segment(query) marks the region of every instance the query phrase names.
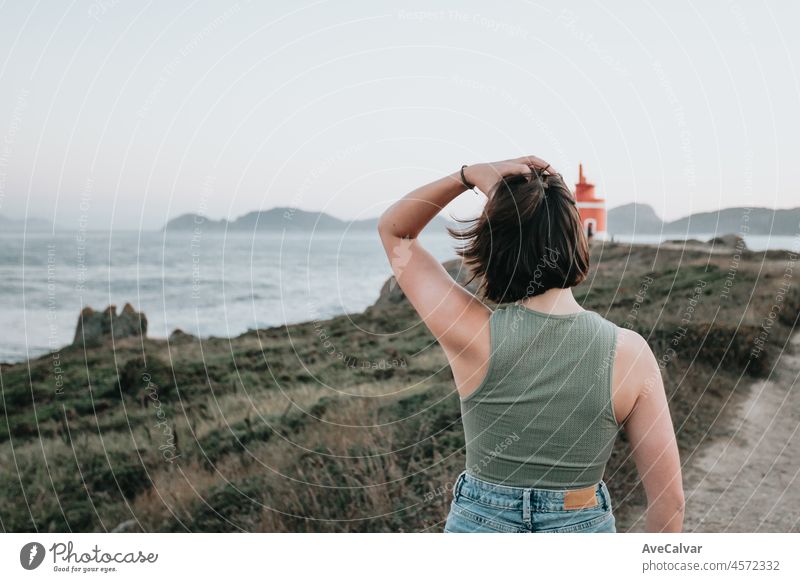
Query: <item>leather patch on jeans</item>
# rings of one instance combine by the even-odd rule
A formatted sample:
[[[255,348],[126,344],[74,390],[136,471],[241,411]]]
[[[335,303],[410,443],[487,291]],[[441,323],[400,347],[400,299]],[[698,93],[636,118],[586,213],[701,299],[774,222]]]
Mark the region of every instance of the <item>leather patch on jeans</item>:
[[[564,495],[564,510],[590,508],[599,505],[595,491],[595,486],[590,486],[585,488],[566,491]]]

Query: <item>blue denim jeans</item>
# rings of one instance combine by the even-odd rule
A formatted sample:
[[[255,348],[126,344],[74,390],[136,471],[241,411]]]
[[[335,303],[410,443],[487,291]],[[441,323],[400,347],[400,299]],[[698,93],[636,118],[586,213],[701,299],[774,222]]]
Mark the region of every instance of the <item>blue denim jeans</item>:
[[[444,533],[531,533],[543,532],[566,533],[616,533],[615,520],[606,483],[602,480],[594,486],[594,500],[591,490],[569,494],[567,489],[559,490],[505,486],[484,481],[462,471],[453,488],[453,499],[444,529]],[[580,502],[573,502],[577,496]]]

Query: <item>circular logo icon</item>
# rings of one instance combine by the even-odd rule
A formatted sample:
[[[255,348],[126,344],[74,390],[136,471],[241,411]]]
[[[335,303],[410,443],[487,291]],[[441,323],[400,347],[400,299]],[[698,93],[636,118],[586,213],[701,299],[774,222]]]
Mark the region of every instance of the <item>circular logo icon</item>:
[[[37,542],[29,542],[23,546],[20,552],[20,562],[23,568],[27,570],[33,570],[41,565],[45,557],[45,549],[43,545]]]

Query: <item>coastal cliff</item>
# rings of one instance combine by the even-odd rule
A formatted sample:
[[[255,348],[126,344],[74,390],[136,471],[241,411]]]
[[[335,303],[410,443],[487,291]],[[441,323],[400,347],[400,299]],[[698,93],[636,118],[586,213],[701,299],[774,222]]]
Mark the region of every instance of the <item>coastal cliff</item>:
[[[95,328],[103,332],[41,358],[2,368],[4,424],[0,429],[0,505],[3,527],[15,531],[140,531],[440,531],[449,503],[450,486],[464,463],[459,403],[444,355],[394,283],[388,279],[375,304],[362,313],[248,332],[234,338],[198,339],[178,331],[165,341],[146,337],[146,318],[127,306],[116,319],[108,312],[85,312],[76,338]],[[798,256],[783,251],[753,252],[734,244],[696,245],[684,248],[594,243],[590,276],[574,292],[579,302],[620,325],[635,329],[647,339],[659,360],[682,453],[691,465],[693,452],[729,433],[732,408],[748,396],[750,383],[768,376],[800,315],[800,291],[791,276]],[[643,494],[622,432],[606,472],[621,532],[643,502]],[[114,330],[125,314],[129,341],[117,341],[104,321],[114,321]],[[463,282],[467,273],[456,260],[445,267]]]

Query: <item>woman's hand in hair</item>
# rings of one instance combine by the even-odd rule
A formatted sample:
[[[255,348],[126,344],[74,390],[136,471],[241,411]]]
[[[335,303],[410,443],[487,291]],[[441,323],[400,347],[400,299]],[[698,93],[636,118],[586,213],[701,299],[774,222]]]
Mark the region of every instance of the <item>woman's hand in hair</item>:
[[[467,181],[472,184],[489,197],[493,189],[502,179],[510,176],[527,174],[534,170],[541,171],[546,168],[552,172],[552,168],[546,161],[534,156],[526,156],[518,158],[505,160],[496,162],[475,164],[464,168],[464,175]]]
[[[524,164],[531,169],[541,172],[546,170],[548,174],[553,174],[557,173],[553,167],[546,161],[538,157],[530,155],[531,156],[525,156],[509,161],[518,162]]]

